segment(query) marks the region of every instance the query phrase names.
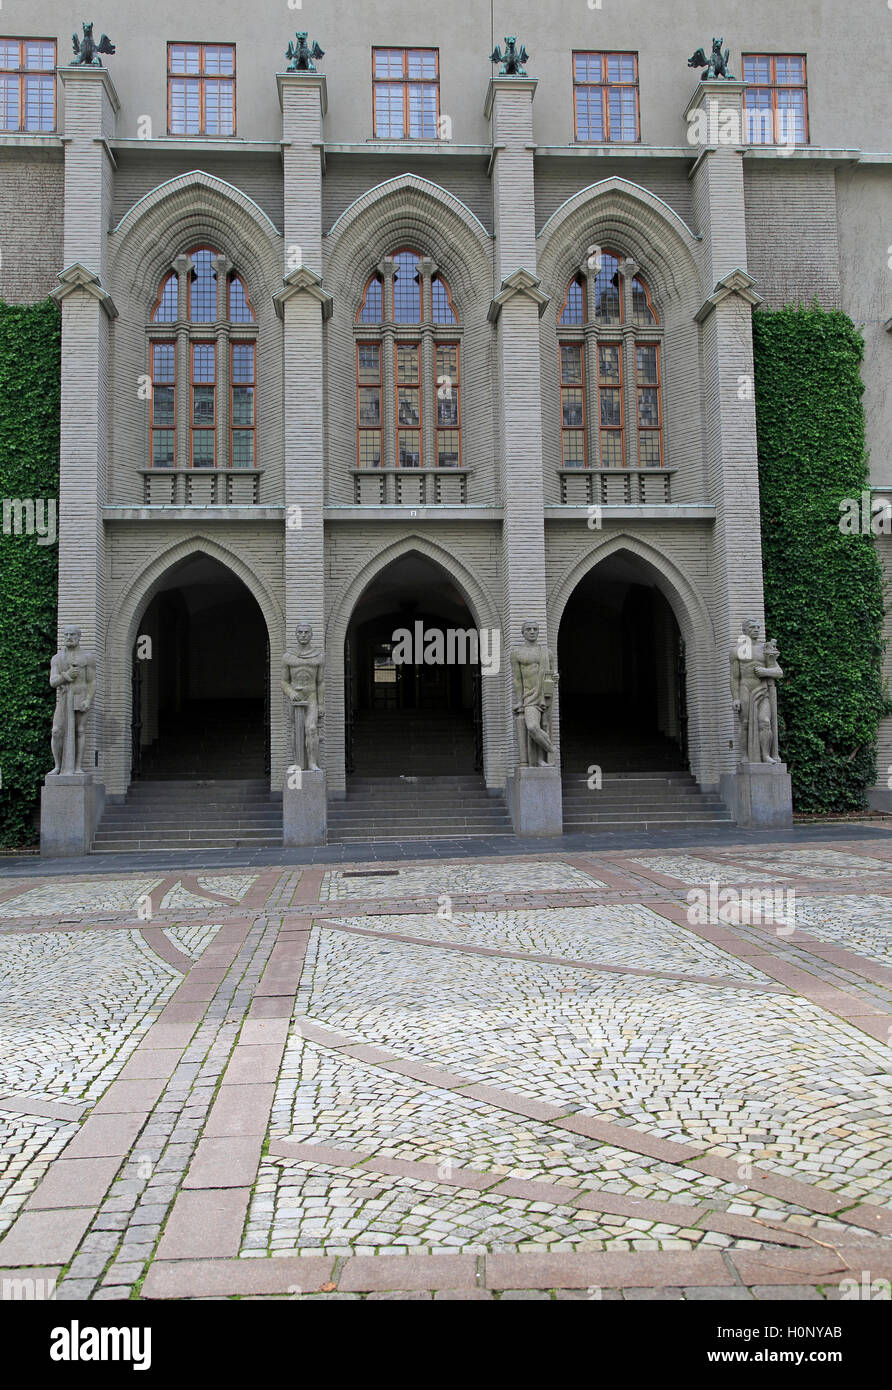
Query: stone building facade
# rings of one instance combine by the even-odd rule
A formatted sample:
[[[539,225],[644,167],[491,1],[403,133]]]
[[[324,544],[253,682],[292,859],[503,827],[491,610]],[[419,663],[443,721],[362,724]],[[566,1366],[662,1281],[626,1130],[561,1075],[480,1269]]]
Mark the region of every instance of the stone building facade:
[[[493,793],[503,789],[517,761],[508,652],[529,620],[559,657],[554,739],[578,771],[600,763],[605,748],[669,741],[706,791],[736,772],[727,656],[745,618],[763,613],[750,321],[754,306],[812,300],[849,312],[866,334],[865,397],[874,489],[892,493],[889,230],[892,225],[892,97],[874,84],[870,103],[849,102],[874,21],[815,0],[785,10],[754,0],[726,39],[735,80],[699,81],[686,58],[709,39],[694,0],[673,6],[672,37],[664,36],[664,6],[561,5],[558,25],[528,2],[495,11],[472,2],[433,11],[395,2],[382,12],[341,5],[268,6],[246,26],[205,0],[188,0],[178,26],[162,34],[150,7],[123,2],[101,18],[118,48],[102,67],[68,66],[71,8],[55,0],[31,0],[26,18],[4,8],[6,128],[0,131],[1,297],[21,303],[54,294],[63,316],[60,624],[78,623],[98,659],[97,697],[87,757],[110,797],[124,797],[134,775],[169,775],[186,743],[208,752],[183,758],[183,776],[225,776],[212,736],[240,741],[239,717],[263,733],[231,775],[264,775],[279,790],[289,764],[279,662],[299,619],[308,619],[326,646],[325,773],[332,801],[366,768],[395,777],[434,767],[392,728],[462,722],[474,733],[474,769]],[[499,671],[394,671],[386,632],[417,622],[500,634]],[[284,49],[295,21],[326,47],[316,71],[285,72]],[[501,75],[487,55],[506,32],[522,36],[532,53],[524,75]],[[879,805],[892,759],[892,723],[881,731]],[[746,115],[765,105],[775,134],[752,138]]]

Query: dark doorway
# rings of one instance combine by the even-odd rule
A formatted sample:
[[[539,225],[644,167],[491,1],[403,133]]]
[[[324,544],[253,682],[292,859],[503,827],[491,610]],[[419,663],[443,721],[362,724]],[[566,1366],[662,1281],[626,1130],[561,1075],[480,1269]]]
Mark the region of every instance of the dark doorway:
[[[593,764],[610,773],[640,770],[680,769],[686,767],[686,722],[683,650],[677,623],[669,604],[643,564],[620,553],[607,559],[582,579],[565,607],[558,638],[561,755],[564,774],[582,773]]]
[[[268,707],[269,657],[266,624],[258,604],[242,581],[218,560],[197,553],[172,568],[143,613],[134,650],[133,776],[145,779],[203,779],[236,780],[262,778],[268,767],[269,713]]]
[[[423,634],[435,630],[443,633],[476,631],[476,624],[459,589],[438,565],[414,553],[394,561],[368,587],[355,607],[345,643],[347,751],[348,772],[364,777],[457,776],[474,773],[482,768],[479,663],[461,659],[451,662],[399,661],[399,632],[411,632],[416,655],[424,652]],[[459,640],[452,652],[456,657],[472,654]]]

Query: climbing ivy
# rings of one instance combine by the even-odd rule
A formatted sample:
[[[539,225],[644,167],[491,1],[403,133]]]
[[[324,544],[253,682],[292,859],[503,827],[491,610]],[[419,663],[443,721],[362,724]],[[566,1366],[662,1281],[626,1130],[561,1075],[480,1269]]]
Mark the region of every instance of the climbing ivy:
[[[864,807],[866,788],[876,783],[876,738],[880,721],[890,710],[882,678],[884,597],[881,565],[872,535],[840,531],[842,499],[859,499],[869,484],[860,367],[864,352],[863,339],[847,315],[815,306],[755,312],[753,328],[763,564],[767,631],[779,641],[784,678],[778,690],[782,754],[792,774],[794,806],[802,812],[852,811]]]
[[[51,300],[28,306],[13,306],[0,301],[0,500],[7,503],[17,500],[43,503],[42,523],[39,505],[29,528],[30,511],[23,509],[17,524],[16,509],[5,506],[0,539],[0,843],[3,848],[32,843],[41,780],[52,765],[49,740],[54,697],[48,683],[49,662],[56,646],[58,546],[53,536],[52,513],[45,504],[59,505],[60,319],[56,305]]]

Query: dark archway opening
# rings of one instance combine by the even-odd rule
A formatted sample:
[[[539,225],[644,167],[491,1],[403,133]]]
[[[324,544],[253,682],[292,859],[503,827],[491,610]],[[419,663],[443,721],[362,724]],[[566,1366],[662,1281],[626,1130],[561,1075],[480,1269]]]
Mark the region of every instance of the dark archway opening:
[[[461,592],[441,567],[414,552],[395,560],[365,589],[352,615],[345,642],[346,755],[348,773],[359,777],[462,776],[482,770],[482,739],[479,662],[467,659],[474,651],[459,637],[449,653],[449,633],[476,633],[476,623]],[[444,633],[445,660],[399,660],[399,632],[412,633],[414,657],[423,656],[427,644],[421,636],[432,631]]]
[[[560,726],[562,766],[565,776],[579,775],[595,764],[606,773],[684,769],[687,765],[684,647],[674,614],[647,566],[624,554],[615,554],[598,565],[581,580],[564,609],[558,637],[558,663],[560,675]]]
[[[133,655],[132,775],[146,780],[199,779],[239,780],[262,778],[269,768],[269,650],[266,624],[259,606],[246,585],[223,564],[198,552],[172,567],[142,614]]]

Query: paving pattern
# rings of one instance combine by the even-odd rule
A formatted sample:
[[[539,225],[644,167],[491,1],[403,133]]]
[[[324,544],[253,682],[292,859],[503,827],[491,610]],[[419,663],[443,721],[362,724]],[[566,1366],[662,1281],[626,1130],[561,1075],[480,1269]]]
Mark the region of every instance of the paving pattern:
[[[283,1297],[528,1297],[833,1298],[852,1270],[892,1277],[892,855],[885,841],[812,843],[784,847],[743,845],[676,853],[622,852],[366,865],[166,874],[100,874],[0,880],[0,1271],[55,1280],[56,1298]],[[689,889],[708,884],[795,889],[794,930],[692,914]]]

